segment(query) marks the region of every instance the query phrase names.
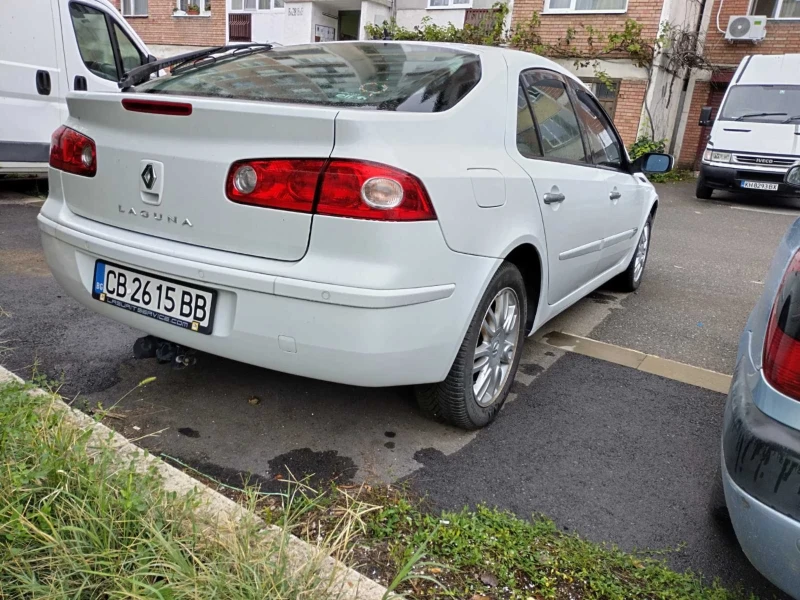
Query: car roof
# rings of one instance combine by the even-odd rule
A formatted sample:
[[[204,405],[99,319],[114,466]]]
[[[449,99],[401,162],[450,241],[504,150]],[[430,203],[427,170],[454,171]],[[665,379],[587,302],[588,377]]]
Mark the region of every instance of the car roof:
[[[408,44],[450,48],[456,48],[462,51],[497,60],[502,59],[507,64],[509,71],[513,73],[532,68],[539,68],[553,70],[571,79],[584,85],[573,73],[552,60],[530,52],[526,52],[503,47],[441,42],[394,40],[356,40],[351,41],[341,41],[325,42],[321,44],[363,44],[367,43],[386,44]]]
[[[791,84],[800,85],[800,54],[785,54],[783,55],[752,55],[747,61],[740,76],[734,81],[737,85]]]

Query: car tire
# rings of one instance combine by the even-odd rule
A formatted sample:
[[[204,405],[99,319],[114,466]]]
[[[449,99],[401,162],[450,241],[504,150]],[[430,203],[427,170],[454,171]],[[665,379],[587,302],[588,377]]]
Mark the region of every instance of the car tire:
[[[616,278],[615,282],[618,289],[623,292],[633,292],[638,289],[642,281],[644,271],[649,254],[650,241],[652,237],[652,232],[653,218],[651,214],[648,218],[642,230],[633,255],[627,269]],[[637,260],[641,258],[641,264],[639,269]],[[644,252],[643,256],[639,253]]]
[[[525,332],[527,298],[524,280],[518,268],[511,263],[504,262],[492,278],[476,310],[447,378],[440,383],[416,387],[415,393],[419,407],[427,415],[464,429],[472,430],[484,427],[494,420],[507,397],[518,368]],[[498,328],[495,314],[499,311],[505,312],[505,326]],[[481,356],[475,357],[479,349]]]
[[[698,178],[696,185],[696,198],[701,199],[707,200],[712,198],[713,189],[705,184],[705,180],[702,178]]]

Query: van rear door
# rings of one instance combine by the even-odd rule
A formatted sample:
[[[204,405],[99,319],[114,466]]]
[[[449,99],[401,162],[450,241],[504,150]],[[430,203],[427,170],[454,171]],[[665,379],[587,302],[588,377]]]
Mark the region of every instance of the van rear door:
[[[126,72],[147,62],[150,52],[112,5],[96,0],[60,0],[61,23],[69,91],[119,91],[118,82]]]
[[[25,171],[43,167],[48,161],[50,135],[63,121],[66,115],[59,65],[60,37],[57,33],[58,13],[51,0],[0,0],[0,134],[0,171]]]

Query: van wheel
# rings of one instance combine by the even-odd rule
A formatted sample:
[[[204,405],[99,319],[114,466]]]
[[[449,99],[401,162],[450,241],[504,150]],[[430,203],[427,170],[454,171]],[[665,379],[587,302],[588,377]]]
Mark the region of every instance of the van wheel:
[[[524,338],[527,301],[523,277],[515,265],[505,261],[495,274],[478,306],[447,378],[442,383],[420,386],[415,389],[418,405],[427,415],[443,420],[455,426],[470,430],[482,427],[493,421],[507,397],[518,367]]]
[[[705,184],[704,178],[698,178],[696,185],[696,198],[701,199],[707,200],[712,198],[713,189]]]
[[[648,256],[652,230],[653,218],[651,214],[648,218],[643,228],[638,242],[632,258],[626,270],[615,278],[616,287],[623,292],[633,292],[637,290],[641,283]]]

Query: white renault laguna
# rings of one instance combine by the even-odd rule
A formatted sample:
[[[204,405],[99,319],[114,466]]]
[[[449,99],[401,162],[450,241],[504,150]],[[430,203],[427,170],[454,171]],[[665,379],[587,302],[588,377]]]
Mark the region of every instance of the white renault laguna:
[[[672,157],[652,153],[631,164],[616,129],[586,87],[560,66],[536,55],[497,48],[401,42],[344,42],[270,49],[267,45],[196,53],[189,62],[171,59],[172,74],[149,79],[166,61],[144,66],[129,74],[123,94],[78,92],[68,97],[69,121],[52,136],[50,194],[38,217],[46,256],[55,277],[71,296],[101,314],[173,343],[279,371],[361,386],[416,385],[419,404],[426,412],[463,428],[483,427],[496,416],[514,380],[524,336],[614,276],[630,291],[640,286],[658,197],[643,173],[670,170]]]

